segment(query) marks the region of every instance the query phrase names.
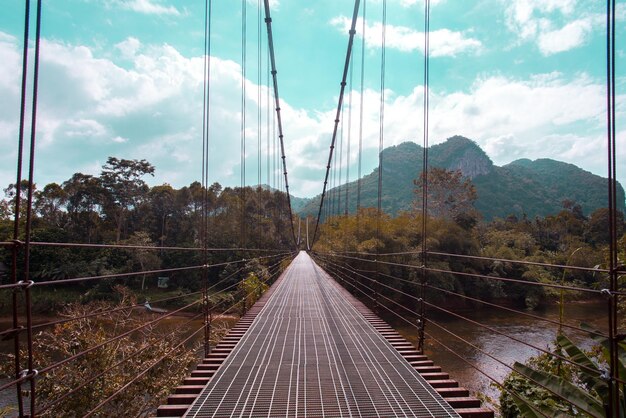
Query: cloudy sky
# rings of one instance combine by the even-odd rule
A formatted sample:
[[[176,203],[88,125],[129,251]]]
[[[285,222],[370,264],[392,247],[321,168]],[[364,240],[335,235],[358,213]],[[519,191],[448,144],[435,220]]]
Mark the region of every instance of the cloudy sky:
[[[76,172],[97,174],[108,156],[130,159],[146,159],[157,167],[150,184],[168,183],[178,188],[201,178],[204,0],[44,0],[35,180],[38,185],[64,181]],[[605,1],[596,0],[433,0],[431,18],[431,145],[457,134],[474,139],[499,166],[520,158],[551,158],[572,163],[597,174],[606,175]],[[352,0],[272,0],[272,10],[289,179],[293,195],[312,196],[321,191],[353,6]],[[240,185],[242,75],[246,93],[246,185],[258,184],[259,131],[261,141],[262,183],[274,184],[275,174],[267,175],[267,151],[273,170],[274,148],[266,133],[273,124],[268,108],[267,53],[263,26],[259,77],[258,0],[246,0],[246,64],[242,72],[242,1],[214,0],[210,95],[210,180],[227,185]],[[423,63],[423,0],[387,0],[384,146],[422,139]],[[344,110],[342,137],[342,180],[350,167],[350,180],[355,180],[359,121],[361,58],[364,54],[363,173],[369,173],[377,164],[381,76],[380,72],[382,0],[367,0],[365,24],[360,19],[354,58],[352,93],[345,96],[354,111]],[[0,26],[0,182],[3,188],[14,181],[19,107],[23,21],[23,1],[3,3]],[[626,2],[618,0],[618,151],[621,156],[619,178],[625,184],[626,139],[625,48]]]

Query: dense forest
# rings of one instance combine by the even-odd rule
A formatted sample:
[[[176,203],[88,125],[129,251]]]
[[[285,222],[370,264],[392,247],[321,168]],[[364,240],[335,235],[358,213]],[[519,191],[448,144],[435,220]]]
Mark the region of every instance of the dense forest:
[[[33,184],[33,202],[32,241],[50,243],[116,244],[121,248],[108,248],[34,245],[31,249],[31,278],[36,281],[105,275],[203,265],[204,261],[202,252],[188,249],[203,247],[202,225],[205,218],[207,226],[206,248],[289,249],[293,241],[285,193],[258,187],[231,188],[215,183],[205,189],[198,181],[177,190],[168,184],[149,187],[144,179],[154,173],[155,168],[146,160],[127,160],[110,157],[98,177],[78,172],[61,184],[52,183],[40,188]],[[13,216],[16,188],[12,183],[5,190],[5,198],[0,201],[0,241],[9,242],[13,237]],[[193,292],[201,287],[199,270],[167,273],[171,287]],[[251,257],[259,254],[246,251],[208,251],[208,265]],[[0,281],[6,283],[11,262],[9,247],[1,252]],[[22,231],[25,221],[25,206],[29,185],[26,180],[20,186]],[[102,292],[109,293],[114,283],[109,279],[96,285]],[[223,268],[210,270],[210,281],[229,273]],[[146,277],[138,277],[125,282],[135,287],[144,287]],[[124,246],[163,247],[164,250],[124,248]],[[148,281],[154,286],[157,274],[148,275]]]
[[[167,184],[149,187],[144,178],[154,173],[155,168],[145,160],[126,160],[110,157],[98,176],[77,173],[61,184],[52,183],[40,188],[34,185],[34,214],[32,238],[33,242],[111,244],[166,248],[159,250],[34,246],[31,251],[31,272],[34,280],[50,280],[202,265],[202,253],[183,249],[202,247],[202,215],[207,214],[208,235],[206,239],[208,248],[242,248],[287,249],[293,243],[285,193],[258,187],[224,188],[216,182],[206,189],[198,181],[178,190]],[[564,200],[560,211],[553,215],[531,219],[514,215],[484,223],[475,207],[478,195],[472,182],[457,171],[434,168],[430,171],[429,206],[427,225],[427,244],[429,251],[585,267],[604,266],[608,242],[608,211],[605,207],[586,214],[577,202]],[[374,254],[417,251],[420,247],[422,230],[420,178],[413,181],[414,208],[393,217],[384,213],[380,220],[375,209],[364,209],[357,215],[333,217],[322,226],[320,238],[314,249],[318,251],[350,251]],[[585,287],[599,287],[606,278],[592,271],[566,270],[496,261],[473,260],[431,255],[430,265],[440,269],[550,283],[566,282]],[[545,289],[479,279],[469,279],[446,273],[436,273],[430,279],[434,285],[470,296],[489,299],[502,299],[535,308],[548,297]],[[6,242],[12,239],[15,186],[9,185],[0,204],[0,240]],[[199,289],[199,271],[168,274],[173,286],[189,291]],[[209,264],[243,258],[242,251],[209,252]],[[2,254],[1,277],[5,282],[11,254],[6,248]],[[20,189],[24,201],[30,185],[23,180]],[[622,237],[624,222],[620,212],[618,234]],[[217,279],[225,269],[217,269],[210,274]],[[137,286],[144,287],[139,279],[135,279]],[[394,269],[386,267],[392,275]]]
[[[429,253],[429,267],[443,271],[450,271],[485,276],[480,278],[442,272],[430,272],[428,279],[431,288],[437,288],[488,301],[501,301],[534,309],[556,296],[556,291],[549,288],[488,279],[491,277],[502,277],[549,284],[568,284],[585,288],[600,288],[606,286],[606,275],[598,273],[592,269],[607,266],[609,234],[609,211],[605,207],[585,214],[579,204],[569,200],[563,201],[561,210],[557,214],[532,219],[511,215],[503,219],[497,218],[489,222],[480,222],[480,213],[473,207],[477,197],[475,186],[458,172],[433,168],[429,173],[429,192],[428,217],[426,223],[426,246]],[[358,215],[335,216],[322,226],[320,239],[314,249],[321,253],[352,253],[361,254],[343,261],[357,271],[374,270],[374,263],[364,261],[367,255],[401,253],[385,260],[420,266],[419,253],[422,242],[421,183],[419,179],[414,181],[414,210],[405,211],[394,217],[384,214],[380,217],[375,209],[362,209]],[[416,268],[410,274],[405,267],[378,263],[379,274],[404,278],[414,282],[419,272]],[[440,292],[431,290],[429,298],[437,303],[468,303]],[[587,271],[509,262],[505,260],[591,268]],[[625,243],[623,214],[618,214],[618,233],[621,249]],[[485,259],[448,256],[436,253],[443,253],[492,258]],[[416,292],[409,282],[398,289],[411,293]],[[390,298],[401,298],[398,293],[382,288]],[[583,297],[572,293],[569,297]]]

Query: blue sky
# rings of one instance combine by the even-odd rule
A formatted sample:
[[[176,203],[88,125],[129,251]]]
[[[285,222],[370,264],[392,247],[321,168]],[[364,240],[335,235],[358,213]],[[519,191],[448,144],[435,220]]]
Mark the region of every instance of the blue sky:
[[[66,180],[75,172],[98,174],[107,157],[146,159],[156,166],[156,175],[149,184],[169,183],[178,188],[201,178],[203,31],[204,1],[142,0],[44,0],[36,178],[38,185]],[[604,0],[433,0],[431,19],[431,145],[457,134],[474,139],[499,166],[520,158],[551,158],[576,164],[587,170],[606,176]],[[321,190],[347,40],[347,30],[354,2],[345,0],[316,1],[272,0],[272,10],[279,83],[283,113],[288,167],[292,194],[311,197]],[[210,179],[228,185],[240,185],[241,61],[241,1],[214,0],[212,51]],[[423,0],[388,0],[384,146],[411,140],[422,142]],[[0,15],[0,128],[0,182],[3,187],[14,181],[19,97],[23,3],[10,0]],[[247,184],[257,184],[258,135],[261,131],[262,183],[273,183],[274,175],[267,179],[267,84],[266,44],[261,45],[261,83],[258,76],[258,0],[246,1],[247,26],[246,96]],[[377,164],[380,88],[381,0],[368,0],[365,23],[364,175]],[[350,180],[355,180],[362,30],[359,21],[355,52],[352,100],[352,129],[348,129],[348,108],[343,123],[342,180],[350,164]],[[618,1],[618,151],[623,162],[626,156],[626,127],[622,121],[626,111],[624,50],[625,1]],[[622,163],[617,169],[623,184],[626,180]],[[351,152],[347,159],[348,130],[350,134]]]

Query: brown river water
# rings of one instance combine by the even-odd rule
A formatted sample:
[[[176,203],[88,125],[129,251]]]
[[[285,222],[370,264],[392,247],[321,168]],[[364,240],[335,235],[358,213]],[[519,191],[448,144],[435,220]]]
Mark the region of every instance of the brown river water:
[[[494,330],[483,328],[451,315],[429,315],[432,321],[471,343],[475,348],[453,337],[433,324],[426,324],[426,332],[432,336],[430,340],[426,337],[425,351],[429,358],[463,386],[475,393],[483,394],[497,401],[500,391],[487,376],[471,366],[468,362],[476,366],[492,378],[502,382],[511,369],[492,358],[493,357],[508,365],[512,365],[516,361],[523,362],[541,352],[529,346],[550,350],[549,346],[556,336],[557,325],[525,316],[493,308],[488,309],[456,311],[456,313],[489,327]],[[564,322],[573,326],[579,326],[581,322],[587,323],[599,330],[606,332],[608,325],[606,313],[606,302],[600,301],[569,303],[564,309]],[[586,333],[563,327],[563,332],[575,342],[586,348],[591,348],[593,343]],[[559,310],[557,304],[538,311],[528,312],[534,315],[558,321],[559,317]],[[416,344],[417,340],[415,328],[394,325],[405,337]],[[456,355],[434,342],[433,338],[441,341],[456,353]],[[514,339],[498,334],[498,332],[506,334]]]

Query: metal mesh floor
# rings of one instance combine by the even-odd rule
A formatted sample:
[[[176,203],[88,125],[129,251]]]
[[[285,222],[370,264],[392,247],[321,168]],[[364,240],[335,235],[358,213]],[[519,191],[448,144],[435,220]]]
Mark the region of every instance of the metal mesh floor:
[[[251,327],[189,409],[185,417],[283,417],[331,417],[352,416],[375,417],[456,417],[460,416],[443,399],[346,299],[346,295],[338,286],[305,252],[301,252],[285,272],[284,276]]]

